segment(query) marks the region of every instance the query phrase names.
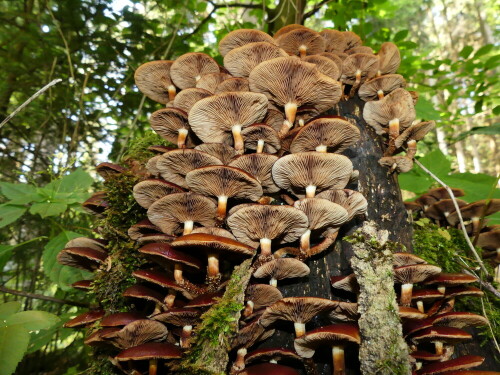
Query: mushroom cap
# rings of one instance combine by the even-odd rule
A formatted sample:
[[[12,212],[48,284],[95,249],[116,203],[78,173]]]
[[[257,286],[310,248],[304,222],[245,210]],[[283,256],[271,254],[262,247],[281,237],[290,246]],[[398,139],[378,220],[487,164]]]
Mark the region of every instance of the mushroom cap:
[[[160,173],[156,166],[157,162],[161,157],[163,155],[155,155],[147,161],[145,167],[148,172],[152,175],[154,176],[158,176]]]
[[[452,327],[457,328],[461,328],[473,326],[483,326],[488,324],[488,319],[480,315],[468,312],[447,312],[449,313],[440,314],[433,317],[432,325]]]
[[[140,182],[134,186],[133,190],[133,194],[134,198],[142,207],[147,209],[155,202],[161,198],[170,194],[182,192],[183,190],[182,188],[172,183],[159,179],[148,179]]]
[[[410,356],[416,359],[418,359],[428,361],[438,361],[442,359],[443,355],[425,351],[419,350],[418,351],[414,351],[410,353]]]
[[[149,342],[144,344],[129,348],[119,353],[115,358],[118,361],[142,360],[159,359],[176,359],[182,357],[182,353],[180,349],[176,346],[168,343],[163,343]]]
[[[399,317],[403,319],[414,319],[421,320],[426,318],[428,314],[422,312],[415,308],[404,306],[399,306],[398,309]]]
[[[353,169],[351,161],[346,157],[342,155],[328,153],[308,152],[304,152],[287,155],[276,161],[272,169],[273,179],[278,186],[296,193],[303,194],[306,187],[312,185],[316,186],[318,192],[330,189],[341,189],[345,187],[349,181]]]
[[[255,248],[259,246],[259,240],[265,238],[278,241],[278,243],[287,243],[295,241],[307,229],[308,221],[307,216],[301,211],[294,207],[282,205],[265,205],[254,204],[247,205],[230,214],[227,220],[227,223],[232,232],[238,240]]]
[[[312,55],[304,57],[303,60],[309,63],[313,63],[321,73],[335,80],[339,79],[341,75],[341,71],[338,65],[331,59],[327,57],[318,55]]]
[[[269,375],[299,375],[299,373],[294,369],[290,367],[277,364],[269,363],[259,364],[250,366],[245,368],[245,369],[238,373],[238,375],[264,375],[262,374]]]
[[[241,134],[244,139],[245,143],[245,149],[254,150],[258,149],[258,142],[262,139],[265,143],[264,142],[263,152],[271,154],[278,152],[281,147],[281,142],[279,137],[278,132],[271,127],[265,124],[255,124],[245,128],[241,133]]]
[[[500,199],[487,199],[474,202],[460,208],[461,213],[464,220],[476,218],[478,219],[483,216],[488,216],[500,211]],[[447,217],[448,222],[453,226],[458,225],[459,221],[457,212],[455,211]]]
[[[311,121],[300,129],[294,138],[290,146],[290,152],[295,153],[315,150],[321,146],[325,146],[329,152],[340,153],[352,145],[359,141],[360,135],[359,129],[344,119],[336,117],[322,117]]]
[[[230,32],[224,37],[223,37],[219,43],[219,50],[220,54],[224,57],[233,50],[239,47],[244,46],[251,43],[262,42],[268,43],[272,45],[277,44],[273,37],[263,31],[251,29],[239,29]],[[228,69],[227,68],[226,64],[223,65]]]
[[[282,126],[285,119],[284,115],[280,110],[268,109],[266,115],[262,121],[266,124],[268,125],[278,132],[279,132]]]
[[[97,347],[98,346],[106,346],[104,345],[109,344],[106,340],[106,336],[111,334],[120,330],[120,327],[107,327],[109,328],[104,328],[97,330],[94,331],[84,339],[84,343],[85,345]]]
[[[175,234],[181,232],[183,228],[183,224],[187,221],[192,221],[198,223],[202,226],[211,226],[215,225],[215,214],[217,207],[215,202],[211,199],[202,195],[189,192],[190,193],[175,193],[164,197],[152,204],[148,210],[148,217],[150,221],[161,229],[165,234]]]
[[[132,272],[132,276],[140,280],[148,282],[153,284],[158,285],[164,288],[169,289],[180,292],[187,298],[190,299],[193,297],[188,293],[180,286],[175,282],[175,280],[166,275],[165,271],[148,270],[144,270],[140,269]]]
[[[153,316],[152,319],[168,324],[171,324],[177,326],[194,325],[202,313],[192,308],[172,308],[167,311]]]
[[[476,282],[479,280],[475,276],[467,274],[461,273],[438,273],[432,277],[425,280],[424,285],[432,285],[436,284],[441,285],[452,286],[470,283]]]
[[[442,362],[437,362],[425,365],[416,373],[419,375],[431,375],[444,373],[448,374],[454,370],[463,370],[478,366],[482,364],[484,360],[484,357],[477,356],[471,355],[465,355],[457,358]],[[470,372],[464,372],[464,374],[468,374]]]
[[[409,202],[407,201],[408,202],[403,202],[406,209],[406,210],[410,212],[410,213],[419,212],[423,210],[423,208],[419,203],[410,201]]]
[[[326,199],[339,205],[346,209],[348,214],[347,222],[358,215],[362,215],[366,213],[368,205],[366,198],[359,192],[353,190],[347,189],[329,189],[331,190],[326,190],[320,193],[315,196],[317,198],[321,198]]]
[[[174,240],[171,244],[174,248],[185,248],[205,251],[210,252],[230,254],[246,256],[252,256],[255,252],[255,248],[229,238],[200,233],[192,233],[187,235],[181,236]]]
[[[450,198],[450,196],[446,188],[442,187],[437,187],[439,188],[435,188],[428,190],[427,195],[429,195],[437,199],[437,200]],[[465,194],[464,190],[457,188],[451,188],[452,192],[455,197],[460,197],[465,195]]]
[[[211,195],[216,197],[223,196],[242,199],[248,199],[254,201],[258,200],[263,194],[261,186],[257,180],[246,172],[237,168],[226,166],[210,166],[196,169],[190,172],[186,176],[186,180],[187,184],[192,191],[201,194]]]
[[[382,75],[395,73],[398,69],[401,61],[400,53],[398,47],[394,43],[390,42],[384,42],[381,47],[377,55],[378,55],[380,61],[379,68],[380,72]]]
[[[287,57],[288,55],[285,51],[276,45],[264,41],[244,45],[238,48],[232,50],[224,56],[224,65],[234,77],[241,77],[248,78],[252,70],[263,61],[265,61],[280,57]]]
[[[348,55],[351,55],[356,53],[360,53],[373,54],[373,49],[367,46],[358,46],[347,50],[344,52]]]
[[[396,138],[395,143],[396,148],[400,148],[405,141],[413,140],[418,141],[424,138],[427,133],[432,130],[435,126],[435,121],[429,121],[427,122],[421,122],[417,124],[411,126],[406,129]]]
[[[294,207],[305,213],[308,219],[308,230],[314,230],[332,227],[338,227],[345,223],[348,219],[348,211],[341,206],[328,200],[320,198],[305,198],[298,200],[294,203]]]
[[[354,54],[350,55],[343,61],[342,70],[341,80],[343,83],[353,85],[356,81],[356,76],[360,71],[361,78],[360,82],[364,82],[368,80],[376,75],[379,67],[379,58],[373,54],[359,53]]]
[[[330,277],[330,281],[333,288],[343,290],[354,293],[358,293],[359,291],[359,285],[356,278],[354,273],[348,275],[332,276]]]
[[[162,155],[156,163],[156,167],[164,179],[181,187],[187,188],[187,183],[185,179],[188,172],[198,168],[214,165],[221,165],[222,163],[218,158],[202,151],[191,149],[176,149],[168,152]]]
[[[100,322],[100,326],[105,327],[111,327],[124,326],[136,320],[140,319],[144,319],[144,315],[139,313],[131,312],[118,312],[120,313],[115,313],[102,318]]]
[[[237,156],[236,151],[233,147],[223,143],[203,143],[195,147],[195,149],[206,153],[215,157],[221,161],[223,165],[229,165],[233,159]]]
[[[326,57],[334,62],[337,66],[340,73],[341,74],[342,67],[343,63],[343,59],[336,53],[328,52],[324,52],[318,55],[321,56]]]
[[[441,220],[446,219],[449,214],[455,211],[455,207],[453,199],[442,199],[430,205],[425,211],[425,216],[432,219],[437,220]],[[459,208],[468,205],[468,202],[456,198],[456,202]]]
[[[171,78],[175,85],[183,90],[189,88],[195,87],[198,80],[203,76],[207,74],[220,72],[217,62],[209,56],[203,53],[192,52],[190,53],[186,53],[175,60],[172,65],[170,71]]]
[[[202,308],[210,306],[214,304],[218,301],[218,299],[222,297],[224,293],[224,291],[218,291],[220,292],[212,293],[208,293],[200,295],[193,299],[187,304],[183,307],[188,308]]]
[[[202,268],[202,262],[196,258],[182,252],[177,251],[168,244],[164,243],[150,243],[138,249],[140,253],[159,258],[168,262],[179,263],[190,268],[198,269],[198,270]]]
[[[298,323],[307,323],[316,315],[335,309],[336,302],[327,299],[314,297],[287,297],[289,298],[284,298],[268,307],[259,319],[260,324],[264,327],[267,327],[278,320],[286,320]]]
[[[337,30],[329,29],[325,29],[319,33],[324,38],[325,42],[325,52],[344,52],[347,48],[347,41],[345,37],[343,32]]]
[[[261,348],[248,353],[245,357],[245,364],[249,364],[255,361],[266,361],[275,360],[292,359],[301,360],[300,356],[294,351],[289,349],[283,348]]]
[[[264,153],[257,153],[253,154],[247,154],[239,156],[230,163],[229,166],[238,168],[248,173],[258,180],[262,187],[264,193],[273,193],[277,192],[281,189],[276,186],[272,177],[272,167],[277,160],[279,159],[278,156]]]
[[[108,255],[104,250],[96,250],[91,248],[81,247],[72,247],[70,248],[66,248],[60,251],[57,256],[57,260],[60,264],[93,272],[104,262]]]
[[[440,292],[436,289],[418,289],[412,291],[412,301],[431,301],[444,298],[444,294]]]
[[[232,233],[222,228],[216,227],[198,227],[200,228],[196,228],[190,233],[201,233],[219,236],[221,237],[225,237],[231,239],[236,240],[236,239]]]
[[[83,327],[87,325],[95,322],[103,318],[106,313],[102,310],[96,310],[92,311],[87,311],[64,323],[64,327],[69,328],[74,328]]]
[[[106,251],[106,246],[107,242],[106,240],[98,239],[94,239],[86,237],[78,237],[73,239],[72,239],[66,243],[65,248],[78,247],[84,247],[91,248],[98,251]]]
[[[225,92],[245,92],[250,91],[248,79],[239,77],[233,77],[226,80],[222,82],[216,87],[215,94],[219,94]]]
[[[402,76],[398,74],[390,74],[376,77],[375,77],[367,81],[360,86],[358,93],[359,97],[364,101],[369,101],[378,100],[379,96],[378,92],[382,91],[384,96],[397,89],[406,87],[406,82]]]
[[[82,207],[90,212],[94,214],[100,215],[104,213],[104,211],[108,208],[109,204],[106,196],[106,192],[101,191],[95,193],[89,198],[84,202],[82,203]]]
[[[151,99],[162,104],[166,104],[169,100],[168,87],[174,84],[170,76],[170,72],[173,61],[165,60],[160,60],[158,61],[152,61],[141,65],[135,72],[134,76],[135,82],[141,92]]]
[[[137,223],[133,225],[129,228],[127,233],[132,240],[137,240],[145,236],[159,234],[161,234],[161,230],[153,224],[146,218]]]
[[[490,231],[488,232],[484,232],[480,233],[477,242],[477,246],[489,251],[496,251],[500,246],[500,231]],[[484,259],[484,252],[483,254],[482,253]]]
[[[422,264],[426,264],[427,262],[423,259],[411,253],[401,252],[395,252],[397,253],[393,253],[393,263],[394,267],[406,266],[411,265]]]
[[[233,337],[230,344],[231,349],[242,348],[247,348],[251,346],[257,342],[265,340],[274,334],[275,330],[267,330],[258,323],[258,317],[246,323],[239,331],[237,336]]]
[[[305,26],[300,24],[290,24],[282,27],[275,32],[273,36],[275,39],[282,35],[294,30],[299,29],[310,29]]]
[[[72,287],[79,290],[83,290],[85,291],[92,290],[93,288],[92,284],[93,280],[80,280],[71,284]]]
[[[307,63],[293,57],[281,57],[263,62],[253,69],[249,77],[250,87],[252,91],[262,93],[266,95],[270,101],[279,107],[283,107],[288,103],[293,103],[299,106],[314,106],[321,112],[331,107],[340,101],[341,93],[341,86],[339,82],[328,77],[320,73],[314,64]]]
[[[196,134],[203,142],[230,143],[232,144],[233,140],[232,130],[233,126],[239,126],[243,129],[252,124],[261,122],[265,115],[267,110],[268,100],[264,95],[252,92],[228,92],[215,95],[201,100],[194,105],[189,115],[189,121],[193,130]]]
[[[266,307],[274,303],[283,298],[281,293],[278,288],[268,284],[253,284],[248,286],[245,292],[245,301],[252,301],[254,309],[255,310]]]
[[[356,34],[354,32],[348,31],[344,31],[343,34],[346,44],[346,49],[344,50],[348,50],[362,45],[362,41],[360,37]]]
[[[378,134],[383,134],[384,130],[383,129],[388,127],[390,121],[394,119],[399,119],[399,123],[400,129],[405,129],[411,125],[416,115],[415,109],[409,92],[401,88],[400,88],[393,91],[382,99],[378,101],[371,101],[366,103],[363,112],[363,118],[370,126],[374,127]]]
[[[337,321],[346,322],[357,321],[359,318],[358,307],[358,303],[340,301],[336,301],[336,305],[333,310],[329,311],[328,317],[330,320]]]
[[[303,48],[306,51],[307,55],[314,55],[325,51],[325,40],[319,33],[307,28],[297,28],[277,37],[275,35],[276,42],[283,50],[292,55],[300,55]]]
[[[451,344],[456,344],[472,338],[472,335],[465,331],[461,329],[449,327],[436,326],[432,326],[418,331],[418,332],[413,335],[411,340],[416,343],[439,341],[445,342]]]
[[[379,159],[379,165],[390,168],[398,173],[405,173],[411,170],[413,166],[413,162],[412,158],[405,156],[391,156],[387,157],[383,157]]]
[[[164,296],[160,293],[147,287],[143,285],[136,284],[129,287],[123,291],[122,296],[127,297],[140,299],[153,302],[156,304],[162,305]]]
[[[361,340],[358,327],[356,324],[348,323],[338,324],[320,327],[308,332],[304,336],[295,339],[294,344],[295,349],[300,356],[304,358],[311,358],[314,354],[317,348],[328,345],[328,346],[332,346],[340,344],[353,343],[360,344]]]
[[[175,98],[173,103],[173,107],[180,109],[186,113],[189,113],[192,107],[199,101],[205,98],[212,96],[211,92],[201,88],[189,88],[183,90],[177,94]]]
[[[104,163],[101,163],[95,167],[97,173],[106,180],[113,176],[114,176],[118,175],[128,170],[124,167],[120,166],[120,165],[107,162],[102,162]]]
[[[278,258],[265,263],[255,270],[253,274],[254,278],[272,278],[277,280],[281,280],[287,278],[304,277],[310,274],[310,268],[304,263],[294,258]]]
[[[232,77],[230,74],[224,73],[209,73],[211,74],[207,74],[200,78],[200,80],[196,83],[196,87],[199,88],[206,90],[212,93],[212,95],[215,91],[218,85],[224,81]]]
[[[150,117],[149,121],[154,131],[164,139],[172,143],[177,144],[179,134],[179,130],[184,129],[188,131],[185,143],[186,147],[194,147],[193,135],[188,122],[188,116],[186,112],[181,109],[173,107],[168,108],[165,108],[155,111]]]
[[[394,270],[394,274],[395,282],[403,284],[412,283],[410,284],[418,283],[422,282],[434,276],[439,274],[441,272],[441,268],[430,264],[415,264],[412,265],[397,267]]]

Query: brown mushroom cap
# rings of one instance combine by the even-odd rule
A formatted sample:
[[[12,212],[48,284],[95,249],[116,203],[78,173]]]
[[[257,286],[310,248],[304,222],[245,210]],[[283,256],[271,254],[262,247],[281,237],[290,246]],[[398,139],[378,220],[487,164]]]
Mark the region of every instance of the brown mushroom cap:
[[[145,167],[146,169],[151,175],[156,177],[160,175],[160,173],[156,166],[157,162],[161,157],[163,155],[155,155],[147,161]]]
[[[182,353],[179,348],[172,344],[166,343],[159,343],[149,342],[144,344],[129,348],[119,353],[115,358],[118,361],[125,361],[159,359],[176,359],[182,357]]]
[[[336,301],[336,305],[333,310],[328,313],[328,318],[334,321],[349,322],[353,322],[359,319],[358,307],[358,303],[340,301]]]
[[[305,26],[300,24],[290,24],[282,27],[275,32],[273,36],[274,38],[275,39],[282,35],[294,30],[299,29],[309,29]]]
[[[475,220],[479,220],[483,216],[488,216],[500,211],[500,199],[487,199],[474,202],[460,208],[461,213],[464,220],[470,219]],[[448,216],[447,219],[451,226],[455,226],[459,224],[458,214],[455,211]]]
[[[92,272],[94,271],[104,262],[108,255],[104,250],[96,250],[91,248],[81,247],[72,247],[70,248],[66,248],[60,251],[57,256],[57,260],[60,264],[85,270]]]
[[[326,199],[339,205],[346,209],[348,214],[347,222],[358,215],[362,215],[366,213],[368,205],[366,198],[359,192],[353,190],[347,189],[329,189],[331,190],[326,190],[316,195],[317,198],[321,198]]]
[[[98,174],[106,180],[113,176],[116,176],[128,170],[124,167],[120,166],[120,165],[107,162],[103,162],[96,166],[95,169]]]
[[[341,75],[341,71],[338,65],[331,59],[327,57],[318,55],[312,55],[310,56],[306,56],[303,60],[309,63],[315,64],[318,70],[323,74],[335,80],[339,79]]]
[[[212,95],[215,91],[218,85],[224,81],[232,77],[230,74],[224,73],[211,73],[201,77],[199,81],[196,83],[196,87],[199,88],[206,90],[212,93]]]
[[[103,318],[100,322],[100,326],[105,327],[113,327],[124,326],[136,320],[140,319],[144,319],[144,315],[139,313],[129,312],[121,312],[117,313],[111,314]]]
[[[220,292],[212,293],[208,293],[200,295],[193,299],[187,304],[183,307],[188,308],[205,308],[210,306],[214,304],[223,296],[224,292],[225,291],[218,291]]]
[[[335,117],[324,117],[313,120],[301,128],[295,136],[290,146],[290,152],[295,153],[309,151],[314,151],[340,153],[358,141],[360,136],[359,129],[344,119]]]
[[[325,51],[325,40],[319,33],[307,28],[297,28],[277,37],[275,36],[277,44],[288,53],[295,55],[299,55],[303,57],[307,55],[314,55]]]
[[[129,228],[127,233],[132,240],[138,240],[144,236],[162,234],[160,228],[159,228],[153,224],[146,218],[133,225]]]
[[[373,49],[367,46],[358,46],[347,50],[344,52],[348,55],[351,55],[356,53],[360,53],[373,54]]]
[[[429,342],[439,341],[446,342],[452,344],[459,343],[472,338],[472,335],[465,331],[461,329],[448,327],[436,326],[431,326],[433,327],[426,328],[419,331],[412,336],[412,341],[416,343]]]
[[[450,312],[441,314],[434,316],[432,321],[433,325],[453,327],[456,328],[472,327],[479,326],[483,326],[488,324],[488,319],[480,315],[468,312]]]
[[[479,234],[477,242],[477,246],[482,248],[485,250],[492,251],[496,252],[496,251],[500,246],[500,231],[489,231],[487,232],[483,232]],[[484,258],[484,252],[482,255],[483,255]]]
[[[271,127],[265,124],[254,124],[244,129],[241,133],[245,143],[245,149],[252,150],[256,150],[257,153],[265,152],[271,154],[278,152],[281,147],[280,139],[277,132]]]
[[[442,187],[437,187],[439,188],[434,188],[429,190],[426,195],[429,195],[437,199],[437,200],[450,198],[449,194],[446,188]],[[461,189],[455,188],[451,188],[452,192],[455,197],[460,197],[465,195],[465,192]]]
[[[241,169],[248,173],[258,180],[262,187],[264,193],[274,193],[280,190],[275,184],[271,174],[274,163],[279,159],[277,156],[264,153],[248,154],[239,156],[230,163],[229,166]]]
[[[427,262],[423,259],[411,253],[401,252],[395,252],[397,253],[393,253],[393,263],[394,267],[406,266],[411,265],[422,264],[426,264]]]
[[[289,55],[284,50],[277,46],[263,41],[248,44],[232,50],[224,56],[224,65],[233,76],[248,78],[252,70],[263,61],[265,61],[280,57],[285,57]]]
[[[219,50],[220,54],[224,57],[233,50],[239,47],[244,46],[251,43],[262,42],[266,42],[272,45],[276,44],[275,39],[268,34],[259,30],[249,29],[239,29],[233,31],[229,33],[220,41],[219,46]]]
[[[152,204],[148,210],[148,217],[150,221],[161,229],[165,234],[176,234],[180,232],[184,229],[185,234],[189,233],[192,228],[194,223],[198,223],[202,226],[213,226],[215,223],[216,204],[213,200],[205,196],[193,193],[175,193],[164,197]]]
[[[191,171],[198,168],[214,165],[221,165],[222,163],[218,158],[202,151],[191,149],[179,149],[170,151],[162,155],[156,162],[156,168],[164,179],[181,187],[187,188],[187,183],[185,179],[186,175]]]
[[[406,306],[399,306],[398,309],[398,313],[400,318],[403,319],[414,319],[421,320],[426,318],[427,314],[423,313],[419,310],[418,309]]]
[[[266,124],[273,128],[275,130],[279,132],[282,128],[285,117],[281,111],[279,110],[272,109],[268,109],[266,115],[262,121]]]
[[[421,350],[410,352],[410,356],[416,359],[418,359],[428,361],[438,361],[442,359],[443,355],[441,353],[441,355]]]
[[[463,370],[467,369],[481,365],[484,361],[484,357],[470,355],[466,355],[450,360],[442,362],[437,362],[425,365],[416,373],[419,375],[431,375],[445,373],[447,374],[452,371],[457,370]],[[469,372],[465,372],[466,375]]]
[[[160,293],[150,288],[143,285],[136,284],[129,287],[123,291],[122,296],[126,297],[139,299],[152,302],[159,305],[163,305],[164,296]]]
[[[332,276],[330,277],[330,281],[333,288],[343,290],[354,293],[358,293],[359,291],[359,285],[356,278],[354,273],[348,275]]]
[[[185,113],[189,113],[192,107],[199,101],[205,98],[212,96],[211,92],[204,89],[198,88],[189,88],[183,90],[178,94],[176,96],[173,103],[173,107],[177,108],[185,112]]]
[[[398,69],[401,61],[400,53],[398,47],[394,43],[390,42],[386,42],[382,44],[380,49],[377,55],[378,55],[380,61],[379,68],[380,74],[384,75],[385,74],[391,74],[395,73]]]
[[[203,143],[195,147],[195,149],[206,153],[215,157],[221,161],[223,165],[229,165],[233,159],[237,156],[236,151],[233,147],[223,143]]]
[[[175,95],[176,89],[170,75],[170,72],[173,61],[165,60],[158,61],[154,61],[143,64],[137,69],[134,75],[135,82],[141,92],[148,97],[153,100],[160,103],[165,104],[172,100]]]
[[[270,278],[271,280],[270,284],[276,287],[276,281],[287,278],[304,277],[310,274],[310,268],[304,263],[294,258],[278,258],[265,263],[255,270],[253,274],[254,278]]]
[[[269,375],[298,375],[299,373],[294,369],[290,367],[277,364],[269,363],[265,363],[263,364],[259,364],[247,367],[237,374],[242,375],[260,375],[264,374]]]
[[[342,71],[343,59],[336,53],[328,52],[324,52],[318,55],[321,56],[326,57],[334,62],[337,66],[340,73],[340,75]]]
[[[148,270],[144,270],[140,269],[132,272],[132,276],[139,280],[145,281],[162,287],[174,291],[181,292],[186,298],[191,299],[192,297],[185,289],[177,284],[175,280],[166,275],[165,271]]]
[[[88,311],[83,313],[68,321],[63,326],[67,328],[72,328],[83,327],[87,325],[95,322],[103,318],[105,313],[103,310],[96,310],[92,311]]]
[[[394,171],[398,173],[405,173],[411,170],[413,166],[413,159],[406,156],[388,156],[380,158],[378,162],[382,166],[390,168],[390,172]]]
[[[192,233],[201,233],[219,236],[221,237],[225,237],[231,239],[236,240],[236,239],[232,233],[222,228],[216,227],[201,227],[193,230]]]
[[[199,233],[192,233],[187,235],[181,236],[172,241],[171,245],[175,248],[190,250],[203,251],[207,253],[224,253],[228,255],[250,256],[254,254],[255,252],[254,248],[245,244],[229,238]]]
[[[248,286],[245,292],[245,301],[251,301],[254,309],[258,309],[266,307],[274,303],[283,298],[281,293],[278,288],[268,284],[253,284]]]
[[[406,82],[402,76],[398,74],[389,74],[378,77],[376,77],[362,84],[358,92],[359,97],[364,101],[371,101],[380,99],[384,97],[391,92],[397,89],[406,87]]]
[[[225,92],[245,92],[250,91],[248,79],[239,77],[233,77],[226,80],[222,82],[216,87],[215,94],[219,94]]]
[[[167,262],[172,263],[177,263],[198,270],[202,268],[202,263],[196,258],[182,252],[177,251],[168,244],[164,243],[150,243],[146,245],[141,247],[138,251],[143,254],[154,257],[154,259],[161,259]]]
[[[93,288],[92,284],[93,280],[80,280],[71,284],[72,287],[78,290],[88,291],[93,289]]]
[[[169,107],[154,112],[150,117],[149,121],[154,131],[164,139],[172,143],[177,144],[179,148],[186,146],[187,147],[194,147],[193,134],[190,130],[187,113],[179,108]]]
[[[172,308],[167,311],[153,316],[152,319],[168,324],[171,324],[177,326],[194,325],[201,314],[199,311],[192,308]]]
[[[245,364],[249,364],[256,361],[264,361],[277,360],[277,361],[285,359],[292,359],[301,360],[300,356],[292,350],[283,348],[263,348],[252,351],[245,356]]]
[[[425,214],[426,217],[439,221],[448,218],[449,214],[455,211],[455,207],[453,199],[442,199],[432,204],[426,209]],[[455,199],[456,203],[457,203],[458,207],[463,207],[467,205],[467,202],[459,199]]]
[[[344,31],[343,34],[346,44],[346,49],[344,50],[348,50],[362,45],[362,41],[360,37],[356,34],[354,32],[348,31]]]
[[[412,140],[418,141],[424,138],[427,133],[432,130],[435,126],[435,121],[429,121],[427,122],[421,122],[417,124],[413,125],[406,129],[396,138],[395,143],[396,148],[400,148],[403,144],[405,142]]]
[[[102,215],[107,208],[108,208],[109,204],[106,197],[106,192],[101,191],[95,193],[89,198],[84,202],[82,203],[82,207],[91,213],[99,215]]]
[[[475,276],[467,274],[461,273],[439,273],[432,277],[425,280],[424,285],[439,285],[452,286],[465,284],[470,283],[476,282],[479,280]]]
[[[191,52],[193,53],[186,53],[175,60],[172,65],[170,71],[171,78],[176,86],[182,89],[193,88],[202,76],[212,73],[219,73],[219,67],[216,61],[209,56],[203,53]]]
[[[299,195],[305,192],[307,197],[314,197],[314,192],[332,189],[341,189],[345,187],[349,181],[353,169],[351,161],[345,156],[336,154],[312,152],[305,152],[287,155],[279,159],[274,165],[272,171],[273,179],[278,186],[284,189],[290,190]]]
[[[106,251],[106,245],[107,241],[100,239],[94,239],[86,237],[77,237],[67,242],[65,246],[66,248],[77,247],[84,247],[91,248],[98,251]]]
[[[147,179],[136,184],[133,189],[133,194],[134,198],[142,207],[147,209],[155,202],[161,198],[170,194],[182,192],[182,188],[172,183],[159,179]]]
[[[375,76],[379,67],[379,58],[372,54],[360,53],[356,53],[348,56],[343,62],[341,80],[343,83],[352,85],[361,83]]]
[[[412,283],[419,283],[430,279],[436,275],[440,274],[442,268],[429,264],[415,264],[411,265],[396,267],[394,271],[395,282],[403,284]]]
[[[341,31],[329,29],[322,30],[319,34],[325,39],[325,52],[344,52],[347,48],[347,43],[346,39],[344,35]]]

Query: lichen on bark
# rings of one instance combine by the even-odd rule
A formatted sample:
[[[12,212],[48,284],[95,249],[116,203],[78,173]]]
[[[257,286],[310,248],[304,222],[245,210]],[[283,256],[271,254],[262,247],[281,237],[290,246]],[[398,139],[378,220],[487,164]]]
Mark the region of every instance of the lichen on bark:
[[[350,262],[360,287],[360,293],[358,298],[359,326],[361,337],[361,342],[359,354],[362,375],[384,375],[388,374],[407,375],[411,374],[411,367],[409,361],[409,349],[402,336],[402,328],[399,317],[393,278],[393,249],[398,245],[388,241],[388,231],[379,229],[374,221],[368,221],[350,237],[345,239],[352,243],[354,252]]]

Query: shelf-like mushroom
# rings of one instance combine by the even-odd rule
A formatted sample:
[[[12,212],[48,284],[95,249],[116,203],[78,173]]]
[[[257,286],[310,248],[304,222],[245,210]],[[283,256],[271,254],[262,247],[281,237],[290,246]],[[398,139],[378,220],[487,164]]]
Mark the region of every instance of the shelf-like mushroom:
[[[171,79],[177,87],[183,89],[193,88],[203,75],[214,73],[219,73],[219,67],[216,61],[209,56],[203,53],[191,52],[183,55],[176,59],[173,63],[170,70]]]
[[[139,67],[134,74],[135,82],[141,92],[151,99],[162,104],[166,104],[170,101],[174,100],[176,93],[176,88],[170,76],[170,72],[173,61],[165,60],[147,62]]]
[[[219,43],[219,51],[222,57],[224,57],[233,50],[239,47],[247,45],[251,43],[265,42],[275,46],[276,42],[273,37],[266,33],[262,31],[253,29],[239,29],[229,32]]]
[[[164,139],[172,143],[177,144],[177,148],[192,147],[195,145],[188,121],[188,116],[186,112],[181,109],[173,107],[169,107],[154,112],[150,117],[149,121],[154,131]]]
[[[264,263],[260,267],[256,269],[253,275],[256,278],[269,278],[269,284],[274,287],[278,286],[276,281],[288,278],[303,277],[309,275],[310,271],[309,267],[304,263],[297,259],[293,258],[278,258]]]
[[[170,194],[182,192],[183,190],[182,188],[172,183],[159,179],[148,179],[140,182],[134,186],[133,190],[133,194],[134,198],[142,207],[147,209],[155,202],[161,198]]]
[[[277,37],[275,36],[277,44],[289,54],[305,57],[307,55],[314,55],[325,51],[325,47],[326,43],[324,38],[319,33],[307,28],[297,28]]]

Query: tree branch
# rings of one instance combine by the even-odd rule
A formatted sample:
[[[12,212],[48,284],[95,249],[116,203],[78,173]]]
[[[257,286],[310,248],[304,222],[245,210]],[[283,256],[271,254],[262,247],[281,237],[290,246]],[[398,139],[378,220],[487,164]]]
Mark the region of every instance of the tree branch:
[[[214,10],[222,8],[241,8],[258,9],[262,9],[262,4],[255,4],[249,3],[251,4],[241,3],[230,3],[218,4],[214,2],[209,0],[208,2],[214,7]]]
[[[48,301],[63,304],[74,306],[83,307],[89,307],[89,304],[81,302],[61,299],[49,296],[42,295],[38,294],[15,290],[0,285],[0,291],[10,294],[24,297]]]
[[[302,22],[316,13],[323,5],[327,4],[334,0],[323,0],[321,1],[315,5],[314,5],[313,9],[305,13],[304,14],[302,18]]]

